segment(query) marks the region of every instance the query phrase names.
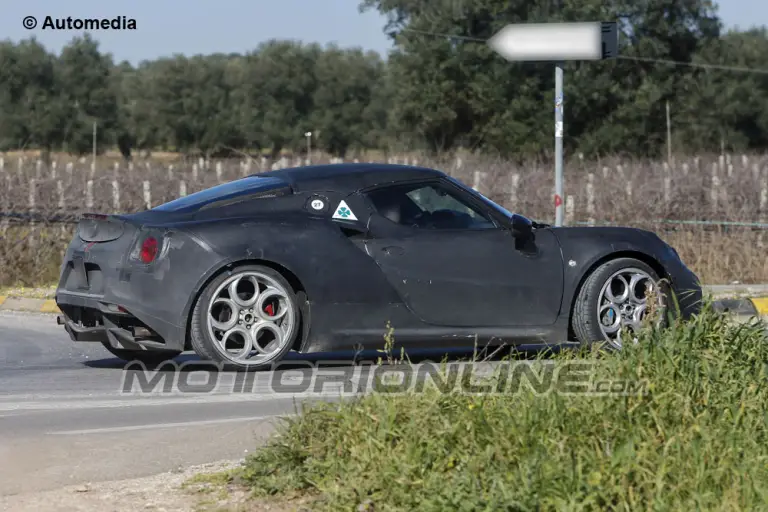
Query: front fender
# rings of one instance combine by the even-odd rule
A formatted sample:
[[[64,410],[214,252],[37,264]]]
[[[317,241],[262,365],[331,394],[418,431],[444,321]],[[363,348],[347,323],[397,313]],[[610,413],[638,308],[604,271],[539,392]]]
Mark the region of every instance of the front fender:
[[[662,241],[652,233],[630,228],[557,228],[553,229],[560,243],[565,263],[564,270],[563,306],[562,311],[569,315],[573,303],[582,284],[591,272],[604,262],[619,257],[632,257],[647,263],[663,277],[673,277],[679,272],[672,259],[673,255]]]

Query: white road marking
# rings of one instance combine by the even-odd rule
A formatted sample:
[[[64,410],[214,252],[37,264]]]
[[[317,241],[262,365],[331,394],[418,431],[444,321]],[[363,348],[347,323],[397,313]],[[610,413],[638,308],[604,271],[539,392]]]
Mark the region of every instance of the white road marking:
[[[280,415],[268,415],[207,420],[201,420],[185,422],[148,424],[125,426],[63,431],[59,431],[47,432],[48,435],[81,435],[105,433],[111,433],[144,430],[153,430],[165,428],[176,428],[216,424],[253,421],[275,418],[286,415],[282,414]]]
[[[174,398],[158,398],[145,396],[140,398],[123,398],[80,400],[67,401],[62,398],[51,398],[49,402],[45,400],[18,402],[0,402],[0,412],[9,412],[35,410],[60,410],[129,407],[137,407],[167,405],[174,405],[245,402],[253,402],[289,399],[319,398],[352,397],[335,391],[320,393],[252,395],[247,393],[243,394],[213,395],[199,397],[181,396]]]

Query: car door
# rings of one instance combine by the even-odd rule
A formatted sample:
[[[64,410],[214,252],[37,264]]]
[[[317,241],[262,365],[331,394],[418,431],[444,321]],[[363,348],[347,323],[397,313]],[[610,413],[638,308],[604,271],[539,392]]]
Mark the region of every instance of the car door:
[[[559,244],[550,230],[535,230],[535,239],[522,247],[506,226],[494,219],[494,213],[480,201],[445,179],[417,183],[390,185],[362,192],[373,212],[368,223],[367,252],[376,262],[412,312],[425,322],[435,325],[461,327],[551,325],[557,319],[562,298],[563,282],[563,266]]]

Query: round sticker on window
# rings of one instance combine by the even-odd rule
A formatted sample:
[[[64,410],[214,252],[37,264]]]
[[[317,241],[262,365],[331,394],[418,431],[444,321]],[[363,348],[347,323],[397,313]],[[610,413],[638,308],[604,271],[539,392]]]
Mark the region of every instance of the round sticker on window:
[[[323,195],[317,194],[313,194],[305,201],[304,208],[313,214],[324,214],[328,212],[329,206],[328,198]]]

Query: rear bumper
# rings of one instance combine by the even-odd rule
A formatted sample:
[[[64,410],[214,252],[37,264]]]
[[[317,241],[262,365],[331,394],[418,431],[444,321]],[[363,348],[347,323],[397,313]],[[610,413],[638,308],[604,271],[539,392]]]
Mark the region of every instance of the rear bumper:
[[[167,350],[180,351],[184,350],[184,340],[174,336],[165,336],[161,334],[168,326],[161,322],[158,330],[158,322],[151,318],[148,323],[145,315],[130,310],[126,307],[106,300],[101,296],[59,291],[56,296],[56,302],[62,314],[56,318],[59,325],[63,325],[72,340],[78,342],[95,342],[106,343],[115,348],[133,350]]]

